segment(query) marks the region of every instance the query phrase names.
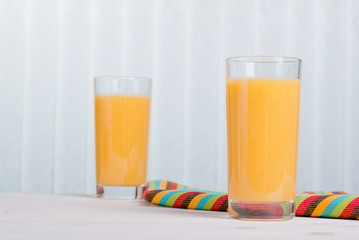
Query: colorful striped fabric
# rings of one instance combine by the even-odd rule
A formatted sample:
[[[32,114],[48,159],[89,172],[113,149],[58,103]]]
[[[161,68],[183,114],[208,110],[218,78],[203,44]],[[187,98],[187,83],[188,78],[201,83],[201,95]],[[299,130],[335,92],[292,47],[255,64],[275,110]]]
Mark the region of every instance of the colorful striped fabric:
[[[227,211],[228,205],[228,198],[227,193],[195,189],[187,186],[168,181],[160,180],[155,180],[147,183],[144,194],[145,199],[154,204],[168,207],[216,211]],[[296,216],[307,217],[322,217],[331,218],[354,219],[359,220],[359,195],[350,195],[343,192],[307,192],[296,196]]]

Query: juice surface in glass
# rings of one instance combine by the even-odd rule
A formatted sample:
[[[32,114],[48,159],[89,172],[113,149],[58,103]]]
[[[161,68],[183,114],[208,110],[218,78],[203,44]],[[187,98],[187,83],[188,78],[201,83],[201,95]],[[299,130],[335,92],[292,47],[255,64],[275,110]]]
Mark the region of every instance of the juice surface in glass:
[[[150,97],[146,96],[114,95],[99,95],[95,97],[95,113],[96,135],[96,158],[97,184],[112,186],[138,186],[146,183],[147,161],[148,137],[150,106]]]
[[[227,113],[228,135],[228,157],[229,199],[242,202],[263,203],[270,203],[291,201],[295,200],[298,126],[300,81],[296,79],[271,78],[233,78],[227,80]]]

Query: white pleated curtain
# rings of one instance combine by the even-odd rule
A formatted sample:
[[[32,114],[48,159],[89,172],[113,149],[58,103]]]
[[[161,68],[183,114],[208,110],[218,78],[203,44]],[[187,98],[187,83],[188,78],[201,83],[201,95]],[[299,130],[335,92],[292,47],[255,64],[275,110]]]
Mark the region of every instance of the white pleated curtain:
[[[284,55],[302,58],[304,62],[303,70],[298,177],[298,191],[309,190],[342,190],[359,193],[357,174],[359,167],[359,125],[359,93],[359,49],[357,41],[359,37],[359,2],[354,0],[299,0],[295,1],[279,0],[183,0],[0,0],[0,154],[0,191],[9,192],[82,193],[94,193],[95,177],[93,99],[93,77],[103,75],[130,75],[152,77],[154,81],[153,88],[149,165],[149,179],[167,179],[200,188],[226,190],[227,180],[225,106],[225,68],[224,61],[227,57],[239,55]]]

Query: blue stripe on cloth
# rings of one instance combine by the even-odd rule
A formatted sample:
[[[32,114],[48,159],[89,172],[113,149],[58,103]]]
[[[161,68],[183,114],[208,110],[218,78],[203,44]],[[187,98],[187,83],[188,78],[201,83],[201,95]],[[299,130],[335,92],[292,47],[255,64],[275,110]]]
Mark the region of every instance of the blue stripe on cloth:
[[[156,180],[154,184],[155,189],[160,189],[161,181],[162,180]]]
[[[208,195],[202,198],[198,203],[196,207],[197,210],[203,210],[205,205],[208,201],[211,198],[217,194],[208,194]]]
[[[185,193],[189,191],[183,190],[171,190],[171,192],[169,192],[163,195],[159,203],[159,205],[161,205],[166,206],[167,202],[171,196],[172,196],[177,193],[181,192]],[[190,191],[192,191],[191,189]]]
[[[330,217],[330,216],[335,209],[338,205],[342,201],[346,198],[348,197],[344,195],[345,196],[341,196],[336,198],[328,204],[328,206],[326,207],[321,215],[321,217]]]

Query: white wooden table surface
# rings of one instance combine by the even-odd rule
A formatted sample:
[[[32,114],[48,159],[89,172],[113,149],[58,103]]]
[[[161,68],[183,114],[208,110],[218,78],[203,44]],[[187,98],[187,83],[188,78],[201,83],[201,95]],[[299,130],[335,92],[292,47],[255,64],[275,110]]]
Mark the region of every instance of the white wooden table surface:
[[[150,204],[143,200],[110,200],[98,199],[93,196],[22,194],[0,193],[0,239],[8,240],[19,239],[105,239],[229,239],[333,239],[359,239],[359,221],[351,220],[322,219],[308,218],[296,218],[290,221],[276,222],[261,222],[243,221],[229,218],[227,213],[189,210],[160,207]]]

